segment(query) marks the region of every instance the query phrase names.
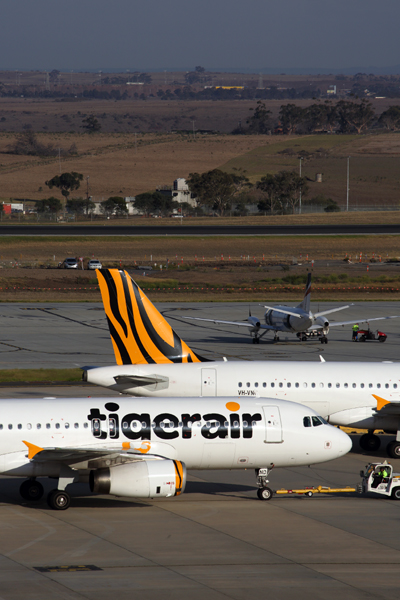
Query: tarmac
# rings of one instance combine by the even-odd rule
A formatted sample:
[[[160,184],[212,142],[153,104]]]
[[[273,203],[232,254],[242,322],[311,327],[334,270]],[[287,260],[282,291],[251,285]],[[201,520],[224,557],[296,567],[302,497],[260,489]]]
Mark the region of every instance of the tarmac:
[[[177,498],[154,501],[140,501],[91,495],[83,484],[71,488],[72,503],[68,511],[51,511],[45,501],[26,503],[18,494],[21,479],[4,478],[0,479],[0,600],[44,598],[48,600],[108,599],[113,596],[121,600],[139,596],[141,600],[165,598],[203,600],[250,599],[255,597],[338,599],[398,598],[400,587],[400,502],[379,497],[340,493],[332,496],[275,496],[268,503],[257,500],[254,471],[190,471],[185,493]],[[32,368],[114,364],[114,358],[105,318],[100,304],[1,304],[0,368]],[[158,307],[171,321],[173,328],[198,352],[209,357],[251,360],[319,360],[319,353],[327,360],[398,361],[400,318],[374,323],[389,336],[386,342],[351,343],[351,326],[331,330],[327,346],[315,341],[301,342],[289,334],[274,344],[267,335],[259,345],[251,345],[249,336],[236,329],[182,320],[183,315],[245,320],[249,311],[247,304],[216,304],[158,303]],[[359,472],[368,462],[386,457],[384,449],[370,456],[359,449],[358,435],[353,434],[353,450],[344,458],[320,465],[271,471],[269,484],[273,489],[323,485],[334,487],[353,486],[359,481]],[[86,385],[26,386],[0,387],[0,398],[37,397],[113,396],[110,391]],[[399,303],[360,303],[334,316],[339,320],[400,314]],[[251,313],[262,317],[263,308],[254,306]],[[54,488],[52,480],[44,480],[46,492]],[[400,471],[400,460],[390,460],[393,465]],[[335,306],[321,303],[320,310]]]

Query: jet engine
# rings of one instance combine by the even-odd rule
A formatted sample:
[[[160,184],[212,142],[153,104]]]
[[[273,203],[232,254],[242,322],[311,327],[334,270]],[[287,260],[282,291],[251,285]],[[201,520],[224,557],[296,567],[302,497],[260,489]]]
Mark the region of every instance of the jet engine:
[[[176,496],[184,492],[186,482],[186,468],[184,463],[167,459],[155,459],[138,461],[108,468],[95,469],[90,472],[89,482],[91,491],[100,494],[109,494],[124,497],[151,498]]]
[[[320,325],[323,329],[324,336],[325,335],[327,335],[329,331],[329,322],[325,317],[321,316],[315,318],[315,323],[316,325]]]

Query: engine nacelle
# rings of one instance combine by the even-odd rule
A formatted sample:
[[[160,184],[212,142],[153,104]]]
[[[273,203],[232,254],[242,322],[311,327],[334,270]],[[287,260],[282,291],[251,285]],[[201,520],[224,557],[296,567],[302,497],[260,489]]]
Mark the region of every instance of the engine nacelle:
[[[151,498],[176,496],[184,492],[186,482],[186,468],[184,463],[167,459],[138,461],[109,468],[103,468],[91,471],[89,481],[91,491],[100,494],[109,494],[124,497]]]

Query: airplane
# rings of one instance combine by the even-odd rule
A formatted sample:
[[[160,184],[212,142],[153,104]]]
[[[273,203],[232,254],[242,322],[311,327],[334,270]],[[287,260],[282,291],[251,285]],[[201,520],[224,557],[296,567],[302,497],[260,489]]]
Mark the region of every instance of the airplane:
[[[361,448],[369,452],[378,450],[381,443],[380,437],[374,434],[375,429],[396,434],[396,440],[389,443],[386,449],[391,458],[400,458],[400,371],[398,363],[380,362],[327,362],[321,357],[320,362],[296,361],[211,361],[196,354],[176,333],[126,271],[114,269],[101,269],[97,274],[117,365],[104,367],[83,367],[83,380],[118,392],[135,396],[159,397],[196,396],[209,397],[228,396],[274,398],[300,403],[314,410],[332,424],[369,430],[360,439]]]
[[[88,483],[92,492],[130,498],[165,498],[180,495],[185,489],[187,469],[255,469],[259,500],[269,500],[274,492],[267,486],[269,471],[274,467],[302,466],[328,461],[344,455],[351,449],[351,440],[345,433],[329,425],[313,411],[303,406],[283,400],[260,398],[186,398],[122,399],[116,398],[35,399],[0,399],[0,473],[7,476],[27,478],[20,487],[20,494],[26,500],[40,500],[44,492],[43,485],[36,478],[47,477],[57,480],[57,487],[48,494],[47,503],[53,510],[65,510],[70,506],[71,498],[65,487],[76,482]]]
[[[338,322],[330,322],[325,316],[348,308],[352,305],[347,305],[315,313],[310,310],[311,294],[311,274],[309,272],[303,301],[295,307],[262,305],[267,309],[265,316],[265,324],[262,324],[258,318],[252,316],[250,311],[246,321],[229,321],[205,318],[184,316],[183,319],[202,321],[218,324],[231,325],[248,328],[253,344],[260,343],[260,339],[270,331],[274,331],[274,341],[279,341],[279,332],[290,333],[295,333],[301,341],[306,341],[311,337],[317,335],[322,343],[327,344],[329,328],[373,321],[397,318],[399,316],[378,317]]]

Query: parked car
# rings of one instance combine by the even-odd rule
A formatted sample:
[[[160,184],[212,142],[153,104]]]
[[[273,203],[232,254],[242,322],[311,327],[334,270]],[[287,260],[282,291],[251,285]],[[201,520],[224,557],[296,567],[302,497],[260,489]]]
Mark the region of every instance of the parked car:
[[[90,270],[100,269],[102,268],[102,264],[99,260],[95,259],[91,259],[87,264],[87,269]]]
[[[72,257],[65,258],[62,264],[62,268],[67,269],[78,269],[78,262],[76,258]]]

